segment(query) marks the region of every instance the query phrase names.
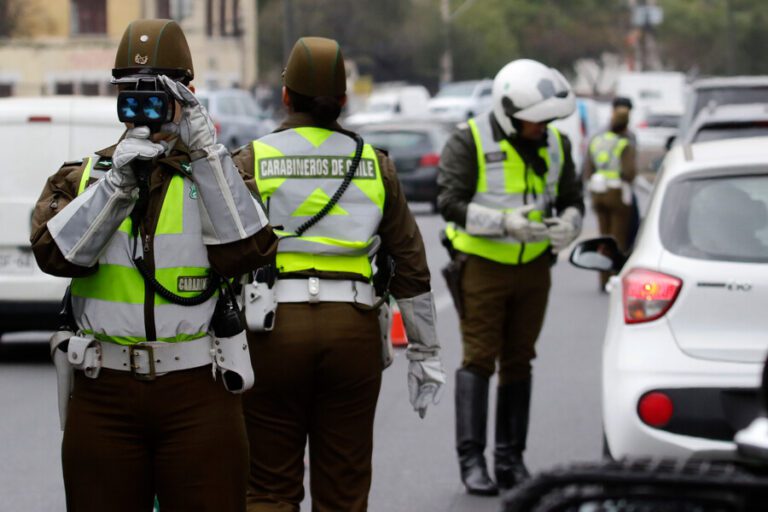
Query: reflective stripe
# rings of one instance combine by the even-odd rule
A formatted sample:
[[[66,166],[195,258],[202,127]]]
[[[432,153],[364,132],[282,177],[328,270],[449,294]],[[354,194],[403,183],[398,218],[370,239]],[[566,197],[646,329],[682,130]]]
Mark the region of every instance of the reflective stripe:
[[[621,155],[628,144],[628,138],[622,137],[611,131],[607,131],[595,136],[590,144],[589,148],[590,156],[595,167],[596,172],[604,176],[606,179],[616,181],[620,180],[621,163]]]
[[[125,344],[146,341],[144,319],[145,284],[143,278],[133,265],[133,251],[143,256],[143,240],[136,241],[131,233],[131,222],[129,217],[121,225],[99,258],[99,267],[94,275],[72,279],[73,307],[78,324],[84,331],[94,334],[97,339]],[[168,185],[159,216],[155,234],[153,238],[155,277],[165,287],[183,298],[199,295],[200,290],[184,291],[180,290],[180,277],[207,277],[210,273],[210,265],[202,238],[202,226],[196,191],[193,182],[175,174]],[[207,333],[217,298],[216,294],[202,305],[189,307],[172,304],[155,293],[153,301],[156,337],[158,341],[183,341],[197,338]],[[81,186],[90,179],[85,174]]]
[[[545,176],[539,176],[529,168],[508,140],[494,140],[490,113],[468,120],[476,147],[478,163],[478,178],[477,189],[472,201],[486,207],[509,212],[533,201],[537,208],[529,214],[528,218],[535,221],[541,221],[557,195],[559,181],[564,159],[561,134],[554,127],[548,126],[547,148],[539,148],[539,154],[549,167]],[[457,250],[507,264],[527,263],[546,251],[549,245],[548,241],[522,244],[512,237],[487,237],[470,235],[454,224],[448,224],[447,233]]]
[[[254,174],[260,193],[267,206],[270,224],[284,226],[285,234],[289,235],[323,208],[338,189],[356,149],[356,142],[346,135],[321,128],[304,127],[271,134],[253,143],[254,159]],[[350,185],[326,217],[311,227],[300,237],[283,238],[278,247],[277,263],[284,273],[312,269],[329,271],[336,270],[343,264],[368,278],[372,274],[367,254],[382,217],[385,195],[379,164],[374,149],[366,144],[363,149],[361,163]]]
[[[78,188],[77,195],[80,195],[84,191],[87,186],[91,171],[93,162],[93,158],[88,157],[87,160],[86,166],[81,177]]]

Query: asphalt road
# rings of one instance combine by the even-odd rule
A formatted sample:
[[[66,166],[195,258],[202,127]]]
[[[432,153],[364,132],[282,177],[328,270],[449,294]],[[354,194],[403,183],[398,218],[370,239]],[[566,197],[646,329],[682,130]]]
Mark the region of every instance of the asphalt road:
[[[443,225],[442,220],[420,205],[413,205],[427,246],[439,316],[438,332],[443,348],[443,361],[449,374],[440,405],[430,408],[424,420],[411,410],[407,396],[406,361],[401,351],[385,374],[376,416],[373,484],[369,503],[371,512],[407,512],[498,511],[499,498],[468,497],[460,483],[454,447],[453,373],[460,363],[461,347],[457,318],[440,273],[448,258],[438,241],[438,231]],[[562,260],[553,270],[553,285],[545,325],[537,346],[538,356],[534,364],[534,384],[531,425],[526,459],[531,469],[536,471],[571,462],[596,459],[600,456],[601,442],[599,380],[601,346],[607,302],[606,297],[597,292],[597,276],[590,272],[578,270]],[[51,512],[64,511],[60,459],[61,433],[58,426],[54,370],[49,361],[45,333],[23,335],[6,335],[0,348],[0,511]],[[595,235],[594,219],[588,216],[584,236]],[[311,510],[307,498],[301,510]],[[489,441],[494,438],[489,427]]]

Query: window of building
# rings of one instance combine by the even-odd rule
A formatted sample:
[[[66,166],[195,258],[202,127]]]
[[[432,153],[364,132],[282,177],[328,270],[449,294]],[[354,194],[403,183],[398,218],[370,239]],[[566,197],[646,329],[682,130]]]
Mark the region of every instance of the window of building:
[[[171,19],[171,0],[157,0],[156,9],[156,17],[162,19]]]
[[[106,0],[71,0],[70,4],[71,8],[71,33],[75,35],[80,34],[106,34],[107,29]]]
[[[54,86],[54,94],[59,95],[70,95],[74,94],[74,82],[56,82]]]
[[[205,24],[206,34],[210,37],[216,35],[224,37],[228,36],[237,37],[242,35],[239,18],[240,14],[240,4],[239,0],[206,0]]]
[[[84,82],[80,84],[80,94],[86,96],[95,96],[99,95],[99,82]]]
[[[0,83],[0,97],[5,97],[12,96],[13,94],[13,84],[9,83]]]

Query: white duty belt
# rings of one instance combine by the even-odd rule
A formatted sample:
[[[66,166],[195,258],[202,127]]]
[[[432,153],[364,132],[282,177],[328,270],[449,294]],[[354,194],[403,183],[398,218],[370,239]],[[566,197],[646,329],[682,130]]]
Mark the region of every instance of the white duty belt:
[[[331,302],[347,302],[372,306],[375,302],[375,290],[371,284],[352,280],[321,279],[316,277],[303,279],[279,279],[275,284],[275,295],[278,303],[308,303]]]
[[[108,342],[100,342],[89,338],[75,337],[70,339],[67,353],[70,364],[77,369],[83,370],[88,377],[96,378],[101,368],[130,372],[132,376],[140,380],[153,380],[158,376],[170,372],[189,369],[213,364],[217,348],[212,344],[220,341],[207,336],[198,339],[182,342],[143,342],[130,345],[124,345]]]

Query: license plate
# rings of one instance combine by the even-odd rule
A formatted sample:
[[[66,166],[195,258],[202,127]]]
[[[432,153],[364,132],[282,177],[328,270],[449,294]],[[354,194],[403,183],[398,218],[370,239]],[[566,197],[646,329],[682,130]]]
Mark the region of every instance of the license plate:
[[[17,249],[0,249],[0,274],[24,275],[33,273],[36,264],[33,255],[30,251],[24,251]]]

